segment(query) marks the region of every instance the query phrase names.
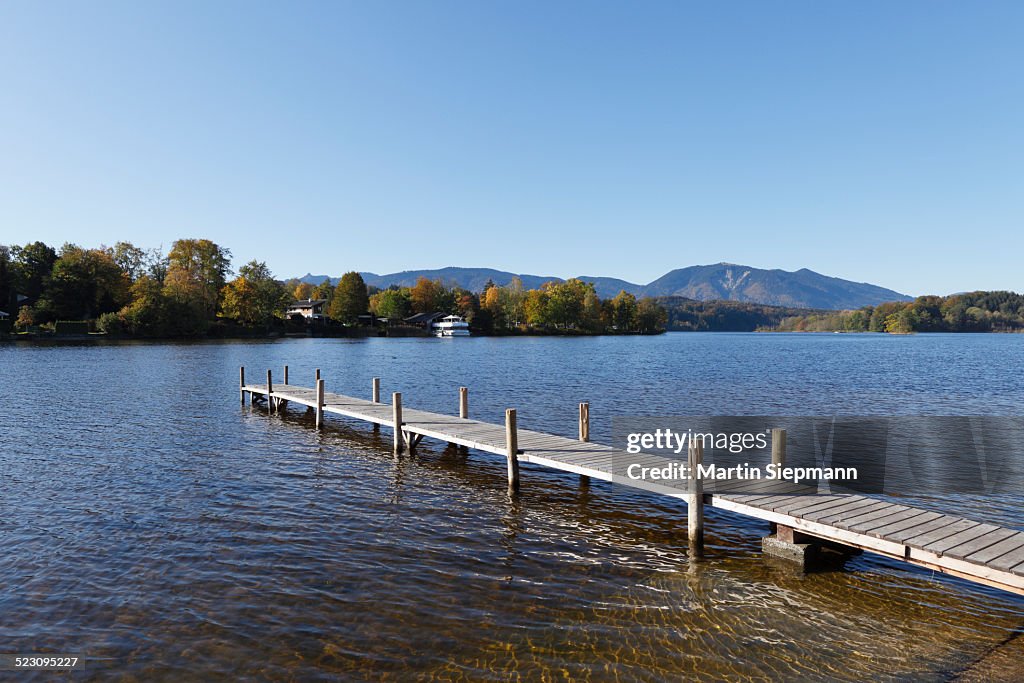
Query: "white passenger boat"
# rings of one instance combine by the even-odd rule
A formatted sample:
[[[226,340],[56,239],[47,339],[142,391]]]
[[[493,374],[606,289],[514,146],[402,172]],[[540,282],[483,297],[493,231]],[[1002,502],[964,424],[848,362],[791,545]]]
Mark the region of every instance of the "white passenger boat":
[[[470,336],[469,324],[461,317],[457,315],[449,315],[433,322],[432,327],[435,336],[442,337]]]

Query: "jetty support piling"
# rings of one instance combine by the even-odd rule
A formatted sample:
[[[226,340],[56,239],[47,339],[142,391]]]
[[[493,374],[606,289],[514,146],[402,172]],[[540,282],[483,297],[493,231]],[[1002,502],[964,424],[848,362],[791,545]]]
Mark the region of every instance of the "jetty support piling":
[[[268,412],[273,415],[274,412],[274,404],[272,375],[272,371],[268,368],[267,373],[267,392]]]
[[[459,417],[462,419],[468,419],[469,415],[468,404],[468,388],[464,386],[459,388]]]
[[[509,493],[514,493],[519,490],[520,482],[519,470],[517,416],[515,409],[508,408],[505,415],[508,485]]]
[[[372,380],[371,399],[373,403],[378,404],[380,403],[380,377],[373,377]],[[380,430],[380,423],[373,422],[372,430],[375,434],[379,434]]]
[[[240,366],[240,401],[241,405],[245,406],[245,370],[244,366]]]
[[[404,448],[402,409],[402,394],[394,391],[392,400],[393,430],[393,448],[396,455],[401,454]]]
[[[787,433],[785,429],[779,428],[773,428],[771,431],[771,462],[777,468],[785,465],[787,442]],[[776,531],[776,524],[770,521],[769,526],[770,533],[774,534]]]
[[[699,467],[702,463],[703,457],[703,441],[697,440],[690,443],[688,451],[688,465],[690,476],[688,491],[686,495],[688,531],[688,542],[692,556],[700,557],[703,553],[704,513],[703,507],[704,503],[703,482],[699,474]]]
[[[316,429],[318,430],[322,429],[323,421],[324,393],[324,380],[320,378],[317,378],[316,383],[316,397],[315,420]]]
[[[589,402],[581,402],[579,406],[578,431],[579,440],[583,442],[590,442],[590,406]],[[589,488],[590,478],[586,475],[580,475],[579,483],[581,488],[585,489]]]

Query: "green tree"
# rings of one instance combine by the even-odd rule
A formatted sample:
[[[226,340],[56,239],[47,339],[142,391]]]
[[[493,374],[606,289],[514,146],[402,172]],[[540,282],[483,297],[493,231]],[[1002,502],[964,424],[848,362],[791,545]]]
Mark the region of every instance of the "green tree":
[[[332,283],[330,278],[326,278],[323,282],[315,287],[312,293],[312,298],[319,300],[324,300],[329,304],[333,296],[335,287]]]
[[[50,275],[46,280],[43,296],[38,305],[51,319],[77,320],[94,318],[104,313],[116,311],[128,303],[130,280],[106,250],[94,249],[84,249],[74,244],[66,244],[61,250],[59,258],[55,261]]]
[[[133,245],[129,242],[119,241],[111,248],[105,250],[126,276],[133,282],[146,273],[149,261],[146,251]]]
[[[195,308],[188,316],[204,315],[208,321],[213,318],[217,311],[222,291],[229,271],[230,251],[207,239],[182,239],[174,242],[168,257],[168,266],[164,284],[167,296],[180,307]]]
[[[356,318],[360,315],[366,314],[369,310],[369,298],[366,285],[361,275],[357,272],[351,271],[343,275],[336,288],[329,309],[329,316],[336,320],[347,323],[355,322]]]
[[[14,284],[16,292],[34,300],[41,296],[45,281],[49,276],[57,257],[55,250],[42,242],[37,241],[21,247],[13,247],[12,252],[14,268]]]
[[[637,328],[637,318],[638,308],[635,296],[623,290],[622,290],[611,300],[611,321],[613,326],[620,331],[630,331]]]
[[[9,247],[0,244],[0,311],[7,313],[13,313],[14,297],[14,285],[13,272],[10,251]]]
[[[119,312],[124,321],[124,326],[128,332],[136,336],[159,337],[180,333],[182,326],[181,321],[171,320],[171,305],[164,293],[164,288],[160,281],[148,275],[142,275],[131,286],[131,303]]]
[[[636,326],[634,330],[647,334],[664,331],[666,327],[668,319],[667,311],[650,298],[643,298],[637,302]]]
[[[370,309],[375,315],[395,320],[401,320],[408,316],[411,310],[411,300],[408,288],[396,288],[384,290],[373,295],[370,299]]]

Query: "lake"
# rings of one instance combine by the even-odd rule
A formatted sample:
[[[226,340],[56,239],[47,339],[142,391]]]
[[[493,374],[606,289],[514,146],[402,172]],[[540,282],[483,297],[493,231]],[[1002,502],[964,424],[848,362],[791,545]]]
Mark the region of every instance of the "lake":
[[[517,407],[521,427],[574,436],[578,402],[591,401],[592,439],[609,443],[614,415],[653,415],[1020,415],[1024,396],[1024,335],[857,335],[672,333],[656,337],[405,339],[298,339],[271,342],[0,344],[0,383],[5,401],[0,458],[0,638],[3,652],[61,652],[85,657],[82,679],[123,675],[128,680],[292,679],[297,680],[642,680],[688,679],[945,680],[1024,628],[1024,599],[866,554],[850,559],[843,570],[801,575],[760,555],[764,523],[708,508],[705,559],[687,557],[685,505],[600,481],[582,490],[576,477],[524,465],[521,496],[508,497],[503,459],[424,440],[414,456],[393,457],[389,432],[331,416],[320,433],[300,408],[278,417],[238,402],[238,366],[255,379],[288,363],[293,383],[309,385],[320,367],[329,391],[369,397],[371,376],[381,376],[382,396],[401,390],[406,407],[456,413],[458,386],[469,386],[471,416],[500,423],[505,407]],[[917,500],[916,504],[1010,527],[1024,529],[1023,494]]]

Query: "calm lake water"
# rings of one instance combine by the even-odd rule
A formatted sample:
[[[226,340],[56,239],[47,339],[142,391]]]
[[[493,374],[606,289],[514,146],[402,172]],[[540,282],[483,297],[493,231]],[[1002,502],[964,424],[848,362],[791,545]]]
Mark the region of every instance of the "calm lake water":
[[[320,434],[299,408],[279,417],[238,403],[238,366],[254,377],[288,363],[293,383],[310,384],[318,366],[329,390],[369,397],[371,376],[382,376],[382,395],[401,390],[406,406],[455,413],[458,385],[469,386],[471,416],[501,422],[505,407],[517,407],[521,426],[574,436],[578,401],[590,400],[593,439],[608,442],[615,414],[1021,414],[1024,403],[1024,335],[773,335],[680,333],[648,338],[307,339],[257,343],[0,345],[0,384],[5,415],[0,430],[0,652],[71,652],[87,659],[81,678],[140,680],[664,680],[681,679],[946,680],[1024,627],[1024,599],[864,554],[839,571],[799,575],[760,556],[764,523],[708,509],[706,558],[687,558],[685,506],[598,481],[582,491],[575,477],[524,465],[522,495],[508,498],[502,459],[475,451],[465,455],[425,439],[415,456],[392,457],[389,432],[331,416]],[[1015,528],[1024,528],[1023,495],[923,501],[919,504]]]

